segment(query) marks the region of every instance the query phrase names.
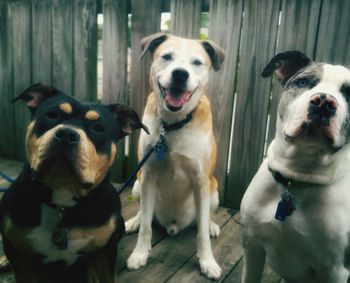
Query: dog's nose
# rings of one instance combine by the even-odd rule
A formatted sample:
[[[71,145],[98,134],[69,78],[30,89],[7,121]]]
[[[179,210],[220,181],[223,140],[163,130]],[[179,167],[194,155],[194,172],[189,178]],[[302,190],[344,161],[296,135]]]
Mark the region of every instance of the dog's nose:
[[[188,74],[187,70],[180,68],[173,70],[172,74],[172,78],[174,82],[182,83],[186,81],[188,81],[187,80],[189,76],[189,72]]]
[[[309,108],[310,119],[313,120],[318,120],[321,118],[329,118],[335,115],[336,109],[337,111],[338,104],[337,100],[332,96],[324,93],[317,93],[311,97]]]
[[[59,144],[70,146],[78,144],[80,140],[80,138],[79,134],[75,130],[68,128],[61,128],[57,130],[54,137]]]

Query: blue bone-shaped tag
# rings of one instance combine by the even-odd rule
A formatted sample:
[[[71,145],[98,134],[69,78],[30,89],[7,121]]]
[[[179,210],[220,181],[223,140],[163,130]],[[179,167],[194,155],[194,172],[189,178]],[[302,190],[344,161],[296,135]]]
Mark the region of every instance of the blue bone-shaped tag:
[[[163,135],[161,135],[160,138],[156,144],[154,148],[156,155],[156,159],[159,161],[163,160],[165,154],[168,150],[168,147],[166,143],[165,139]]]

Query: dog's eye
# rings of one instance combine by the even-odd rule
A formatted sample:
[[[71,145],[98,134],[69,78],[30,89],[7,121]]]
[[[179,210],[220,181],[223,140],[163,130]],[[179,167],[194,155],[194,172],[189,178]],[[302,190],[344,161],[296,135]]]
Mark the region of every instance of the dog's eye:
[[[96,123],[92,125],[91,129],[95,132],[100,133],[104,132],[105,128],[104,127],[101,123]]]
[[[52,110],[54,111],[51,111],[46,114],[47,118],[49,118],[51,120],[58,120],[60,117],[60,112],[56,110]]]
[[[302,78],[300,79],[299,79],[295,82],[298,87],[301,88],[306,87],[308,84],[308,80],[306,78]]]
[[[172,55],[170,54],[165,54],[161,56],[165,61],[169,61],[172,60]]]
[[[343,85],[342,86],[340,90],[340,92],[344,94],[345,96],[350,97],[350,85],[345,84]]]
[[[200,66],[204,64],[199,60],[197,59],[196,58],[193,62],[192,60],[192,64],[196,66]]]

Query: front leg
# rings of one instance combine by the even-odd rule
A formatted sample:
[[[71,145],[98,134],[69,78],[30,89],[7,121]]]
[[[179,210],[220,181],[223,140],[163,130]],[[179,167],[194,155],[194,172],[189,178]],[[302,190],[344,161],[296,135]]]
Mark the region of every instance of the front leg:
[[[140,201],[140,225],[137,242],[136,246],[127,261],[127,267],[131,270],[135,270],[140,268],[146,264],[151,248],[152,226],[152,222],[154,210],[155,194],[155,183],[151,175],[142,173],[143,179],[141,184]]]
[[[204,180],[200,180],[195,186],[194,191],[195,206],[198,230],[197,235],[197,253],[202,273],[208,277],[212,279],[219,279],[222,272],[213,255],[211,247],[209,228],[210,218],[210,205],[211,201],[210,186],[210,182],[208,178]]]
[[[252,238],[246,235],[243,235],[243,264],[242,279],[241,283],[258,283],[260,282],[265,262],[265,257],[266,255],[264,249]]]

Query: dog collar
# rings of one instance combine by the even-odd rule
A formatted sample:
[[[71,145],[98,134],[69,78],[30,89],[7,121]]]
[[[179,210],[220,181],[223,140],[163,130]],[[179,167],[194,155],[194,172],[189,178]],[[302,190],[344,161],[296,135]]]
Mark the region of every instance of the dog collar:
[[[194,110],[188,114],[185,119],[182,120],[172,124],[168,124],[163,120],[161,121],[162,123],[163,128],[165,132],[167,132],[180,129],[192,120],[192,115],[194,111]]]

